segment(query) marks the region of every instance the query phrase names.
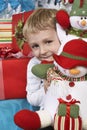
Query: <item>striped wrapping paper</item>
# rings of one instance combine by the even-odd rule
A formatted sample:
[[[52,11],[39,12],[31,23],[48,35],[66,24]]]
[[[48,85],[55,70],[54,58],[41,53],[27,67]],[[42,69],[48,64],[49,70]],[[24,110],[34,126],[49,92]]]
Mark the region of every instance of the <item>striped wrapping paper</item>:
[[[12,41],[12,20],[10,19],[0,19],[0,44],[5,44],[10,43],[11,45]]]
[[[54,120],[55,120],[54,123],[54,130],[82,130],[82,121],[80,117],[76,118],[71,118],[71,117],[67,119],[67,117],[65,116],[58,116],[56,113]]]

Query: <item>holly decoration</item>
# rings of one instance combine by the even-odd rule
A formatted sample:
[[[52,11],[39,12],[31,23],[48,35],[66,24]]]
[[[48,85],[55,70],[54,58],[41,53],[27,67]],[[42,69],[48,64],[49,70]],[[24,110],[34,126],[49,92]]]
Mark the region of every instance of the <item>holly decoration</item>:
[[[15,35],[17,42],[18,45],[21,50],[25,41],[25,39],[23,35],[23,32],[24,20],[19,20],[17,25],[15,29]]]

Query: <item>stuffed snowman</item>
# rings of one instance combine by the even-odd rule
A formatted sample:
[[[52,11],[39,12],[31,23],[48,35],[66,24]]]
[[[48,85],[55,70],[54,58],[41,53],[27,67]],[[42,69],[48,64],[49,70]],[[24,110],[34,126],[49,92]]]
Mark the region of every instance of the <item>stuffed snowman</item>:
[[[55,127],[53,128],[56,130],[82,130],[83,127],[86,130],[87,130],[87,43],[84,41],[80,39],[76,39],[70,41],[65,44],[62,51],[60,55],[54,54],[55,64],[55,66],[56,70],[52,68],[49,68],[47,72],[47,79],[49,83],[50,81],[50,86],[47,91],[44,100],[44,110],[40,110],[35,112],[33,112],[29,110],[22,110],[16,113],[15,117],[14,115],[14,120],[16,124],[20,127],[24,129],[37,129],[46,127],[51,125]],[[38,78],[39,77],[41,76],[39,70],[40,66],[38,67],[37,65],[36,71],[39,72]],[[34,73],[35,75],[35,70]],[[43,74],[45,73],[44,71]]]
[[[56,18],[58,23],[57,26],[57,30],[58,36],[60,40],[60,42],[64,44],[73,39],[77,39],[80,38],[86,41],[87,43],[87,0],[64,0],[65,3],[70,2],[68,3],[72,3],[72,7],[70,12],[65,11],[67,10],[62,9],[57,12]]]

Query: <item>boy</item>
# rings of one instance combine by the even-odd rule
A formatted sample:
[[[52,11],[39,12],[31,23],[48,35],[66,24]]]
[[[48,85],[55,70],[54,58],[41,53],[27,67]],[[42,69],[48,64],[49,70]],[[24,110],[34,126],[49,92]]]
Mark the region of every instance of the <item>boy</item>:
[[[48,61],[53,61],[53,53],[57,53],[60,46],[60,43],[57,35],[56,28],[56,14],[57,10],[53,9],[50,9],[40,8],[36,10],[29,16],[29,17],[26,22],[23,29],[23,33],[26,40],[31,48],[34,55],[34,56],[29,62],[27,69],[27,84],[26,88],[27,94],[27,99],[30,104],[34,106],[40,106],[40,109],[43,109],[43,99],[45,95],[46,91],[49,86],[46,81],[46,80],[41,79],[35,76],[31,71],[32,67],[37,64],[40,64],[43,60]],[[18,126],[22,127],[19,122]],[[23,122],[23,118],[22,116],[22,120]],[[24,116],[26,116],[25,114]],[[26,120],[27,122],[27,119]]]
[[[56,20],[55,18],[57,10],[53,9],[46,9],[42,8],[35,10],[27,20],[24,27],[23,32],[24,36],[28,42],[30,47],[31,47],[32,51],[34,55],[34,57],[29,62],[27,70],[27,84],[26,88],[27,92],[27,99],[31,105],[38,106],[42,107],[42,101],[43,97],[45,94],[45,90],[47,89],[48,85],[46,85],[46,81],[43,81],[43,79],[40,79],[33,75],[31,71],[32,67],[36,64],[40,64],[41,62],[41,61],[45,60],[49,61],[53,61],[52,53],[53,54],[58,52],[58,49],[60,45],[57,35],[56,30]],[[44,87],[45,85],[45,89]]]

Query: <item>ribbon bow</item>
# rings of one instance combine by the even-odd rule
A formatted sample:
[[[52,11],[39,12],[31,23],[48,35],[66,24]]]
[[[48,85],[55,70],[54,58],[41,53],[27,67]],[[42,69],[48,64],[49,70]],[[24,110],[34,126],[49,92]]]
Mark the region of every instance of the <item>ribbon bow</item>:
[[[66,101],[61,98],[57,99],[59,100],[59,103],[63,103],[69,106],[76,103],[80,103],[80,101],[78,101],[75,99],[73,99],[69,102]]]
[[[61,98],[58,99],[60,104],[62,103],[67,105],[66,110],[66,117],[69,118],[70,116],[70,106],[76,103],[80,103],[80,101],[78,101],[75,99],[73,99],[69,102],[66,101]]]

